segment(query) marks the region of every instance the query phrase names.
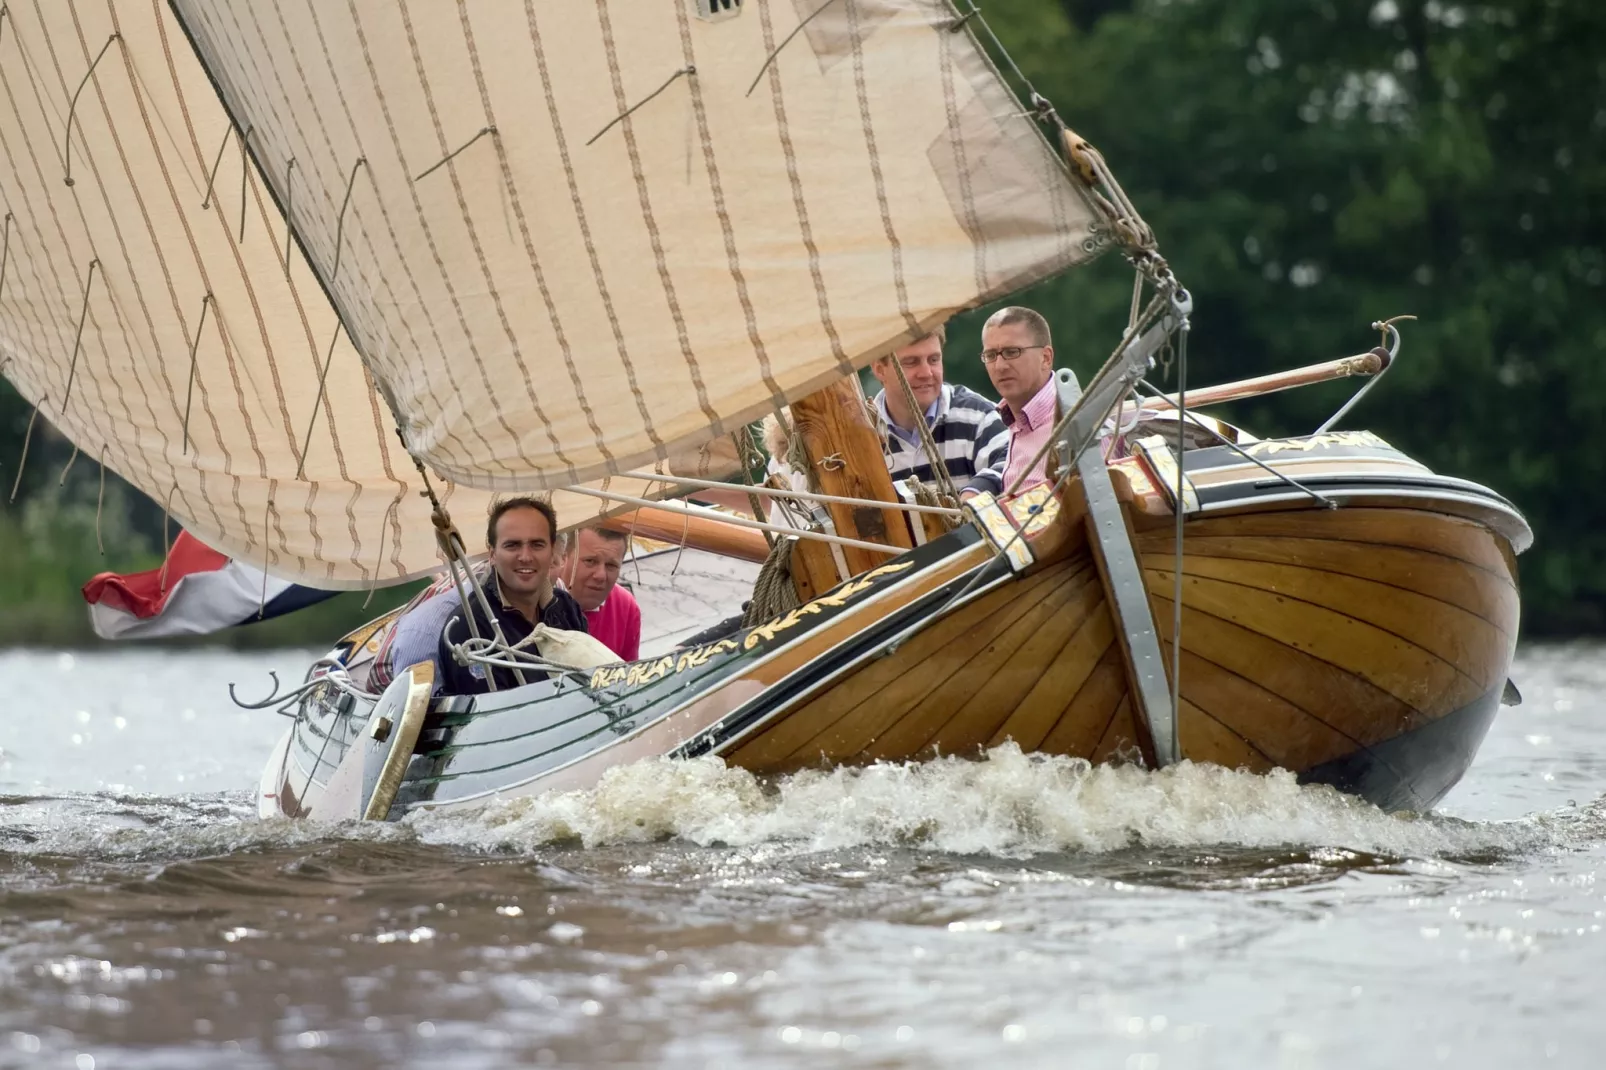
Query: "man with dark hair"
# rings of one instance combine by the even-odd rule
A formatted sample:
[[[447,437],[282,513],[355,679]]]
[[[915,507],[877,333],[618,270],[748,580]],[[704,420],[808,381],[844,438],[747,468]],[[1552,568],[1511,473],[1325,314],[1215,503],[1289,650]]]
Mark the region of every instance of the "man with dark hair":
[[[1044,481],[1047,452],[1042,449],[1052,431],[1056,409],[1052,342],[1048,322],[1037,312],[1028,308],[1013,305],[995,312],[983,325],[981,358],[990,379],[1002,399],[996,408],[1010,435],[1006,458],[972,480],[967,490],[987,490],[1000,495],[1010,491],[1019,480],[1017,493]]]
[[[501,500],[490,512],[487,529],[487,549],[491,571],[482,586],[503,638],[511,646],[528,638],[537,623],[551,628],[587,631],[585,614],[569,593],[554,589],[550,572],[556,544],[556,515],[550,503],[530,496]],[[442,690],[454,694],[477,694],[489,691],[493,679],[497,690],[507,690],[520,684],[512,669],[474,664],[459,666],[450,648],[475,634],[466,618],[472,612],[475,631],[484,638],[496,634],[473,592],[467,592],[468,606],[458,608],[441,629],[437,660],[444,678]],[[544,678],[539,670],[521,670],[526,682]]]
[[[629,538],[624,534],[592,523],[577,531],[566,553],[560,552],[556,573],[560,581],[585,613],[588,632],[625,661],[635,661],[639,656],[641,625],[640,608],[630,591],[618,585],[623,559],[629,547]]]
[[[903,493],[904,481],[912,475],[927,483],[936,483],[934,464],[939,462],[960,485],[985,469],[1002,465],[1007,455],[1008,435],[993,403],[966,387],[944,383],[943,357],[944,331],[941,327],[873,362],[870,370],[883,387],[872,402],[885,427],[884,450],[892,480]],[[917,425],[924,419],[940,458],[929,458]],[[920,412],[911,409],[898,376],[900,367]]]

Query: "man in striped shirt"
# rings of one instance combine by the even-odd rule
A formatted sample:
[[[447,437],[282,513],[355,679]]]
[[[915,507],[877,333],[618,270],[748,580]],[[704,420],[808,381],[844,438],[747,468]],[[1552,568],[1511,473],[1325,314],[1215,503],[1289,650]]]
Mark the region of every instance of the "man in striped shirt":
[[[904,499],[911,498],[906,481],[912,474],[926,484],[936,484],[936,476],[916,422],[924,420],[941,461],[959,487],[985,469],[1002,467],[1007,457],[1008,434],[994,404],[968,388],[944,383],[942,348],[946,336],[940,325],[935,331],[875,361],[870,369],[883,388],[872,401],[883,428],[883,446],[891,477]],[[912,410],[897,375],[900,365],[920,412]]]

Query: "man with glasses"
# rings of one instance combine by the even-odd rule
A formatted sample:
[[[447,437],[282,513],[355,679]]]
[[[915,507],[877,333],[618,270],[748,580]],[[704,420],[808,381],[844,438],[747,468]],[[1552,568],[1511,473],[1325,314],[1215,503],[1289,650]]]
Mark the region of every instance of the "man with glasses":
[[[1056,392],[1053,380],[1053,348],[1048,323],[1038,312],[1021,306],[1009,306],[991,315],[983,326],[981,357],[990,379],[1002,399],[996,408],[1010,436],[1005,461],[977,474],[966,490],[1018,493],[1046,480],[1045,469],[1048,453],[1044,447],[1054,426],[1056,407]]]
[[[906,481],[911,475],[928,484],[936,482],[933,466],[918,430],[917,420],[924,420],[944,468],[960,486],[982,470],[1002,465],[1007,455],[1008,435],[993,403],[964,386],[944,383],[943,357],[944,331],[940,325],[935,331],[873,362],[870,370],[883,387],[872,403],[884,426],[883,445],[890,474],[902,497],[909,498]],[[910,407],[898,374],[901,368],[920,413]]]

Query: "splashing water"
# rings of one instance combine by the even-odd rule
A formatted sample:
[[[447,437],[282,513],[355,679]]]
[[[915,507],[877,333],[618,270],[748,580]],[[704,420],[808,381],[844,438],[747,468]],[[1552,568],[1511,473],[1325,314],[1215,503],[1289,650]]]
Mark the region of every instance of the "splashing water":
[[[408,822],[424,841],[515,851],[576,840],[589,847],[678,839],[704,846],[787,842],[815,851],[876,845],[911,847],[950,853],[1019,857],[1055,851],[1105,852],[1135,847],[1329,845],[1396,855],[1455,857],[1477,852],[1530,850],[1561,843],[1565,837],[1556,819],[1531,818],[1513,822],[1477,823],[1445,817],[1387,813],[1326,786],[1302,786],[1285,770],[1262,775],[1187,762],[1154,773],[1130,766],[1092,766],[1084,760],[1025,754],[1013,742],[992,749],[980,761],[955,758],[795,773],[768,787],[753,775],[712,758],[678,761],[659,759],[611,769],[595,789],[497,801],[475,811],[418,812]]]

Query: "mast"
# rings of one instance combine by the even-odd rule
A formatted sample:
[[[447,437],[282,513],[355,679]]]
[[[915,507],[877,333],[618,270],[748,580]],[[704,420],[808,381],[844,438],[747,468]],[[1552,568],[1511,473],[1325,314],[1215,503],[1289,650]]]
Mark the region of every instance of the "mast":
[[[800,438],[823,494],[892,503],[899,501],[887,469],[879,436],[869,419],[856,384],[846,377],[792,404],[791,408],[795,434]],[[884,563],[889,556],[854,547],[835,547],[807,540],[794,549],[793,572],[800,596],[807,598]],[[837,535],[904,549],[915,546],[903,513],[898,510],[831,503],[827,508]]]

